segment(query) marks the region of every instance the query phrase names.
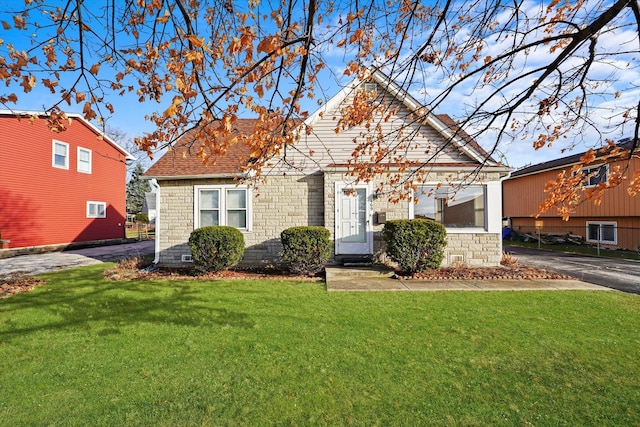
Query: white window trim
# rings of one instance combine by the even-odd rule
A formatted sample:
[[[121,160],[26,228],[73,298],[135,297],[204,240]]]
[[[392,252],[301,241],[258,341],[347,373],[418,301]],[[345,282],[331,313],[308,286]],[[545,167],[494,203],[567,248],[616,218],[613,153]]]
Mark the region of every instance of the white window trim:
[[[70,158],[69,144],[58,140],[53,139],[52,142],[52,167],[60,169],[63,169],[68,170],[70,161],[69,156]],[[56,156],[55,147],[56,149],[56,144],[64,145],[66,148],[66,150],[65,165],[57,165],[55,161]]]
[[[500,233],[502,228],[501,221],[502,193],[500,181],[493,181],[482,184],[474,184],[469,186],[475,186],[484,187],[485,193],[485,227],[465,227],[467,228],[458,227],[450,228],[445,226],[446,230],[448,234],[464,234],[473,233],[477,234]],[[413,199],[409,199],[409,218],[414,219],[414,208],[415,204]],[[438,182],[427,182],[420,185],[428,188],[438,186]],[[452,185],[456,185],[454,182]]]
[[[362,87],[365,92],[372,92],[376,94],[377,94],[377,84],[374,82],[366,82],[368,83],[363,83],[363,85]]]
[[[226,195],[227,190],[246,190],[246,228],[239,228],[237,229],[244,233],[252,231],[252,192],[250,188],[246,186],[228,185],[195,185],[194,188],[193,219],[194,229],[200,228],[199,219],[199,198],[200,190],[218,190]],[[227,214],[226,203],[226,197],[220,197],[219,209],[219,225],[227,225],[226,212]]]
[[[590,174],[593,170],[601,168],[603,165],[605,168],[605,181],[603,182],[608,182],[609,169],[609,165],[607,164],[602,163],[602,164],[595,165],[591,165],[583,168],[581,168],[581,172],[586,176]],[[588,182],[591,178],[592,177],[588,177],[587,182],[583,184],[584,189],[585,188],[592,188],[597,186],[597,184],[593,185]]]
[[[82,147],[77,147],[77,171],[81,173],[91,174],[92,172],[92,150]],[[81,152],[87,152],[89,156],[88,165],[88,169],[86,172],[85,170],[81,170],[80,166],[81,164],[81,158],[80,156]]]
[[[617,221],[586,221],[586,241],[592,243],[597,243],[599,242],[604,244],[608,244],[617,245]],[[589,225],[606,225],[614,227],[614,241],[604,240],[600,240],[596,239],[594,240],[589,238]]]
[[[87,201],[86,206],[86,217],[89,218],[106,218],[106,213],[107,211],[106,206],[106,202],[92,201]],[[102,215],[96,215],[98,214],[92,215],[90,213],[90,206],[95,204],[96,208],[96,212],[98,211],[97,207],[102,204],[104,214]]]

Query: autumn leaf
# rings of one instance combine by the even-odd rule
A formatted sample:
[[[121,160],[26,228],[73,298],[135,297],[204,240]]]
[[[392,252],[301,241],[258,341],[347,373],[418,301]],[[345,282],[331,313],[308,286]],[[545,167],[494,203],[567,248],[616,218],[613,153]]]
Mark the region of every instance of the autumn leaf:
[[[20,16],[16,15],[14,15],[13,18],[15,28],[20,29],[27,29],[26,22],[24,18]]]
[[[264,90],[262,85],[261,84],[257,84],[254,86],[254,90],[258,96],[258,97],[262,98],[264,94]]]
[[[11,25],[5,21],[1,21],[2,25],[4,30],[9,30],[11,29]]]
[[[97,75],[99,71],[100,65],[99,63],[95,63],[89,70],[91,74],[96,75]]]
[[[83,110],[83,114],[85,119],[90,120],[98,116],[96,114],[95,112],[91,107],[91,103],[87,102],[84,105]]]
[[[163,116],[166,118],[172,117],[176,115],[178,111],[178,106],[184,102],[184,98],[183,98],[179,96],[175,96],[173,99],[171,106],[168,108],[163,112]]]
[[[270,36],[262,40],[261,40],[257,47],[257,52],[259,53],[263,52],[268,54],[276,50],[279,46],[279,38],[276,36]]]
[[[23,76],[22,82],[20,84],[23,88],[25,93],[27,93],[31,91],[36,85],[36,79],[34,75],[30,74],[28,75],[30,76]]]

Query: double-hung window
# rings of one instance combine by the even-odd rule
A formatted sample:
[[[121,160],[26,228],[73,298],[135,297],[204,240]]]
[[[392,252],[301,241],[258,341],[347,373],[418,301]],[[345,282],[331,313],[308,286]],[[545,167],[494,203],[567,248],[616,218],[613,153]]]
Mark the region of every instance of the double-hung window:
[[[195,228],[213,225],[222,225],[231,226],[247,232],[251,229],[250,194],[250,189],[233,186],[222,186],[195,186],[194,203],[195,210],[194,215],[194,224]]]
[[[450,188],[430,186],[419,187],[414,196],[418,203],[413,205],[413,217],[431,219],[443,224],[446,228],[462,228],[487,229],[486,200],[486,190],[484,186],[468,186],[455,190]]]
[[[77,171],[80,172],[90,174],[92,170],[92,151],[86,148],[78,147],[77,152]]]
[[[53,139],[52,146],[52,166],[57,168],[64,169],[69,169],[69,144],[59,141]]]
[[[106,202],[87,201],[87,212],[86,214],[87,218],[106,218]]]

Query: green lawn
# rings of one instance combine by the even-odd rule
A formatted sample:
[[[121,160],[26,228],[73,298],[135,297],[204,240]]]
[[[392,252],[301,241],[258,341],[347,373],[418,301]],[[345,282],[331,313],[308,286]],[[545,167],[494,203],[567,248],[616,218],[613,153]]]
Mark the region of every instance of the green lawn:
[[[263,425],[551,425],[640,425],[640,297],[616,292],[447,292],[327,293],[322,283],[265,281],[167,281],[109,282],[102,280],[101,265],[43,275],[48,283],[28,293],[0,300],[0,425],[120,426]]]

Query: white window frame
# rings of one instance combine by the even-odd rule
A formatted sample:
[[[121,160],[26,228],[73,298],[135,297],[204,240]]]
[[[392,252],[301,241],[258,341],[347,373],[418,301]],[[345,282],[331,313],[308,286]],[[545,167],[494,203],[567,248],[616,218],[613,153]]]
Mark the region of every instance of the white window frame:
[[[92,201],[87,201],[86,208],[86,217],[89,218],[106,218],[106,202]],[[102,214],[98,213],[101,211],[97,208],[101,206],[102,208]],[[91,207],[94,206],[94,212],[96,213],[91,213]]]
[[[194,205],[193,203],[194,212],[193,221],[195,230],[200,227],[200,190],[219,190],[218,221],[219,225],[227,225],[227,191],[232,190],[241,190],[245,191],[246,197],[246,228],[237,228],[242,232],[248,232],[252,231],[252,190],[246,186],[226,185],[194,185]]]
[[[590,243],[601,243],[606,244],[617,245],[617,221],[586,221],[586,241]],[[600,226],[598,235],[599,233],[598,239],[590,239],[589,232],[589,227],[593,225],[598,225],[613,226],[614,236],[614,241],[606,240],[600,240]]]
[[[603,167],[605,168],[604,181],[602,182],[608,182],[609,168],[608,164],[604,164],[594,165],[582,168],[581,171],[586,178],[587,176],[587,181],[582,185],[586,188],[590,188],[595,187],[600,183],[591,184],[591,178],[597,178],[598,175],[588,176],[597,171]]]
[[[485,227],[455,227],[453,228],[445,226],[448,234],[459,234],[472,233],[476,234],[493,233],[500,233],[502,226],[502,215],[501,211],[502,203],[501,181],[491,181],[481,184],[474,184],[471,186],[484,187],[485,205],[484,219]],[[414,200],[409,200],[409,218],[415,218],[414,212],[415,205]],[[439,184],[436,182],[424,182],[420,187],[435,187]],[[452,185],[456,185],[454,182]]]
[[[81,173],[91,174],[92,172],[92,150],[85,148],[81,147],[77,147],[77,171]],[[84,152],[88,153],[88,166],[86,170],[85,171],[82,167],[81,169],[81,164],[85,164],[81,162],[81,153]]]
[[[366,92],[371,92],[377,94],[377,84],[374,82],[366,82],[368,83],[363,83],[362,89]]]
[[[52,167],[56,168],[68,170],[69,168],[70,157],[69,144],[58,140],[53,139],[52,142]],[[65,160],[65,165],[60,165],[56,164],[56,146],[57,144],[64,146],[66,151]]]

